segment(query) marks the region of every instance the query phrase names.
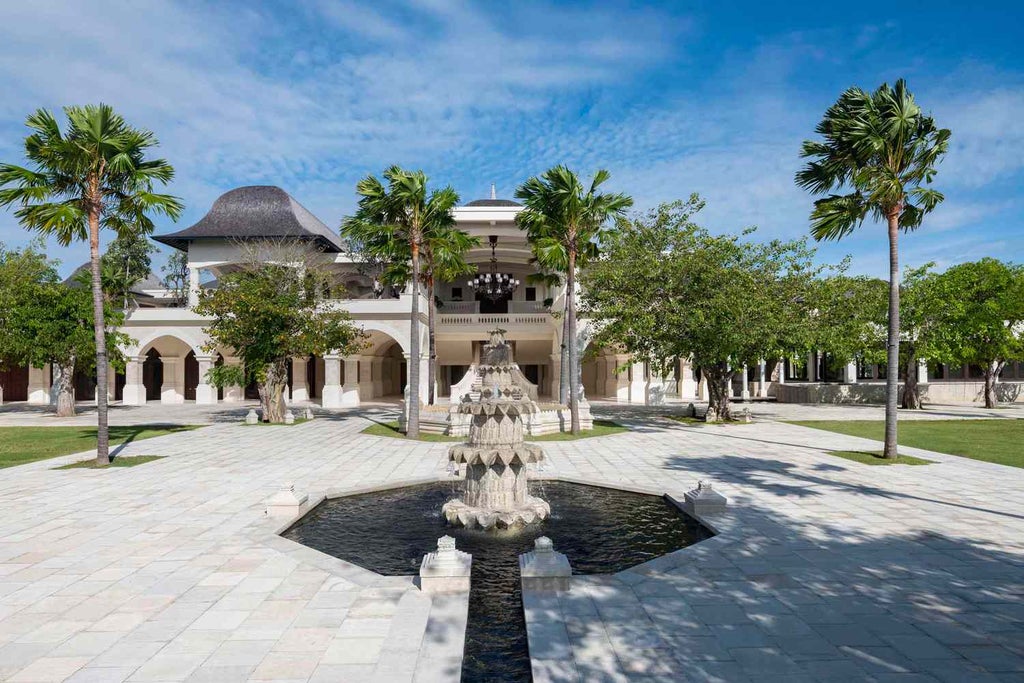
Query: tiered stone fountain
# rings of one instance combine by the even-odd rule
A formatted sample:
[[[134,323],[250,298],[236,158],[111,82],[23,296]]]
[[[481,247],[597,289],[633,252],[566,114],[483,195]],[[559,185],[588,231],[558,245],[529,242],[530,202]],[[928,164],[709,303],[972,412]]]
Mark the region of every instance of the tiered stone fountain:
[[[522,415],[530,409],[531,401],[514,379],[511,349],[500,330],[491,331],[490,343],[484,345],[472,390],[464,397],[458,407],[458,412],[472,415],[467,443],[451,446],[448,457],[457,466],[466,465],[465,489],[462,497],[449,500],[441,509],[449,523],[486,529],[516,527],[545,519],[551,513],[548,502],[528,494],[527,464],[540,462],[546,457],[539,446],[524,443]]]

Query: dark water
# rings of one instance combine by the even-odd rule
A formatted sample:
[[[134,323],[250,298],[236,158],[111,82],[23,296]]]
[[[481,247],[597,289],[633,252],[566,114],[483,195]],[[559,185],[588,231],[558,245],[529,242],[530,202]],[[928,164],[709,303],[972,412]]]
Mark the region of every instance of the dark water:
[[[464,682],[530,681],[531,676],[518,570],[518,555],[532,549],[534,539],[544,534],[552,539],[556,550],[567,555],[575,574],[611,574],[709,537],[711,533],[660,497],[562,482],[532,482],[531,493],[549,500],[553,515],[545,522],[514,531],[480,531],[448,526],[440,513],[440,507],[455,494],[452,484],[441,483],[327,500],[284,534],[288,538],[384,575],[416,575],[423,555],[435,549],[437,538],[446,534],[456,538],[458,548],[474,555],[462,678]]]

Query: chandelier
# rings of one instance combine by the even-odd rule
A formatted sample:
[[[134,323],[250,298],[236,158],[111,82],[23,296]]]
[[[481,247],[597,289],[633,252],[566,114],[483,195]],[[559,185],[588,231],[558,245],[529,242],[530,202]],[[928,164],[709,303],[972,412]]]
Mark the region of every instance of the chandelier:
[[[510,297],[521,282],[511,274],[497,272],[496,244],[499,238],[495,235],[490,235],[489,240],[491,254],[489,272],[478,275],[467,283],[469,287],[479,295],[492,301],[496,301],[505,298]]]

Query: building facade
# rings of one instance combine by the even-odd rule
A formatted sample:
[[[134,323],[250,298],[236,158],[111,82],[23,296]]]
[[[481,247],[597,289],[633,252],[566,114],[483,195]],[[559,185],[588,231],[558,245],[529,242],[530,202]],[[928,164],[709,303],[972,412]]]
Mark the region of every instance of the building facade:
[[[369,264],[359,262],[338,236],[285,191],[272,185],[236,188],[222,195],[199,222],[183,230],[153,238],[188,255],[189,292],[170,292],[152,277],[139,285],[134,309],[128,313],[123,330],[134,342],[123,350],[127,360],[124,372],[110,372],[109,399],[130,405],[235,402],[257,397],[255,386],[217,389],[206,382],[206,372],[216,364],[240,364],[233,349],[212,349],[204,329],[208,321],[192,310],[203,287],[215,287],[218,277],[260,256],[253,251],[269,241],[301,242],[313,248],[321,266],[331,275],[333,297],[329,304],[345,309],[368,336],[368,344],[358,355],[293,358],[290,367],[288,401],[315,401],[328,408],[354,406],[366,401],[400,399],[406,388],[409,362],[421,363],[421,400],[427,398],[427,300],[420,299],[420,359],[410,358],[412,291],[382,291]],[[467,258],[484,274],[492,270],[510,275],[520,283],[510,295],[493,298],[477,295],[466,278],[436,285],[437,396],[444,402],[477,359],[490,330],[503,328],[526,380],[534,385],[538,401],[551,402],[558,394],[562,320],[554,313],[564,309],[565,288],[532,281],[531,249],[514,219],[522,207],[513,201],[492,197],[469,202],[453,211],[457,226],[481,241]],[[797,402],[872,402],[885,385],[877,367],[852,365],[836,370],[816,354],[802,364],[772,360],[742,370],[733,385],[736,398],[774,398]],[[695,400],[706,398],[706,388],[686,361],[680,361],[669,377],[654,376],[645,365],[614,349],[592,349],[584,355],[580,373],[583,392],[587,398],[654,404],[670,399]],[[970,375],[971,369],[921,367],[926,396],[933,402],[972,402],[980,399],[983,383]],[[50,368],[14,368],[0,372],[3,401],[52,402]],[[1004,400],[1023,400],[1024,364],[1009,364],[1004,374]],[[77,400],[94,400],[95,382],[81,373],[75,387]],[[580,323],[580,348],[586,349],[590,330],[585,320]]]

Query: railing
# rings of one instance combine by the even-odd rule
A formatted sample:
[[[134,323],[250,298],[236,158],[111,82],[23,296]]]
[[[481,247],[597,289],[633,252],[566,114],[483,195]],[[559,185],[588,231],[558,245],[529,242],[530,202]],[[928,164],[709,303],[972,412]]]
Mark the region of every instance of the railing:
[[[443,314],[438,316],[438,324],[444,326],[504,325],[548,325],[551,319],[550,314],[511,313],[513,314]]]
[[[439,313],[448,314],[479,314],[479,301],[442,301],[442,305],[439,308]]]
[[[534,301],[509,301],[509,313],[545,313],[547,312],[542,302]]]

